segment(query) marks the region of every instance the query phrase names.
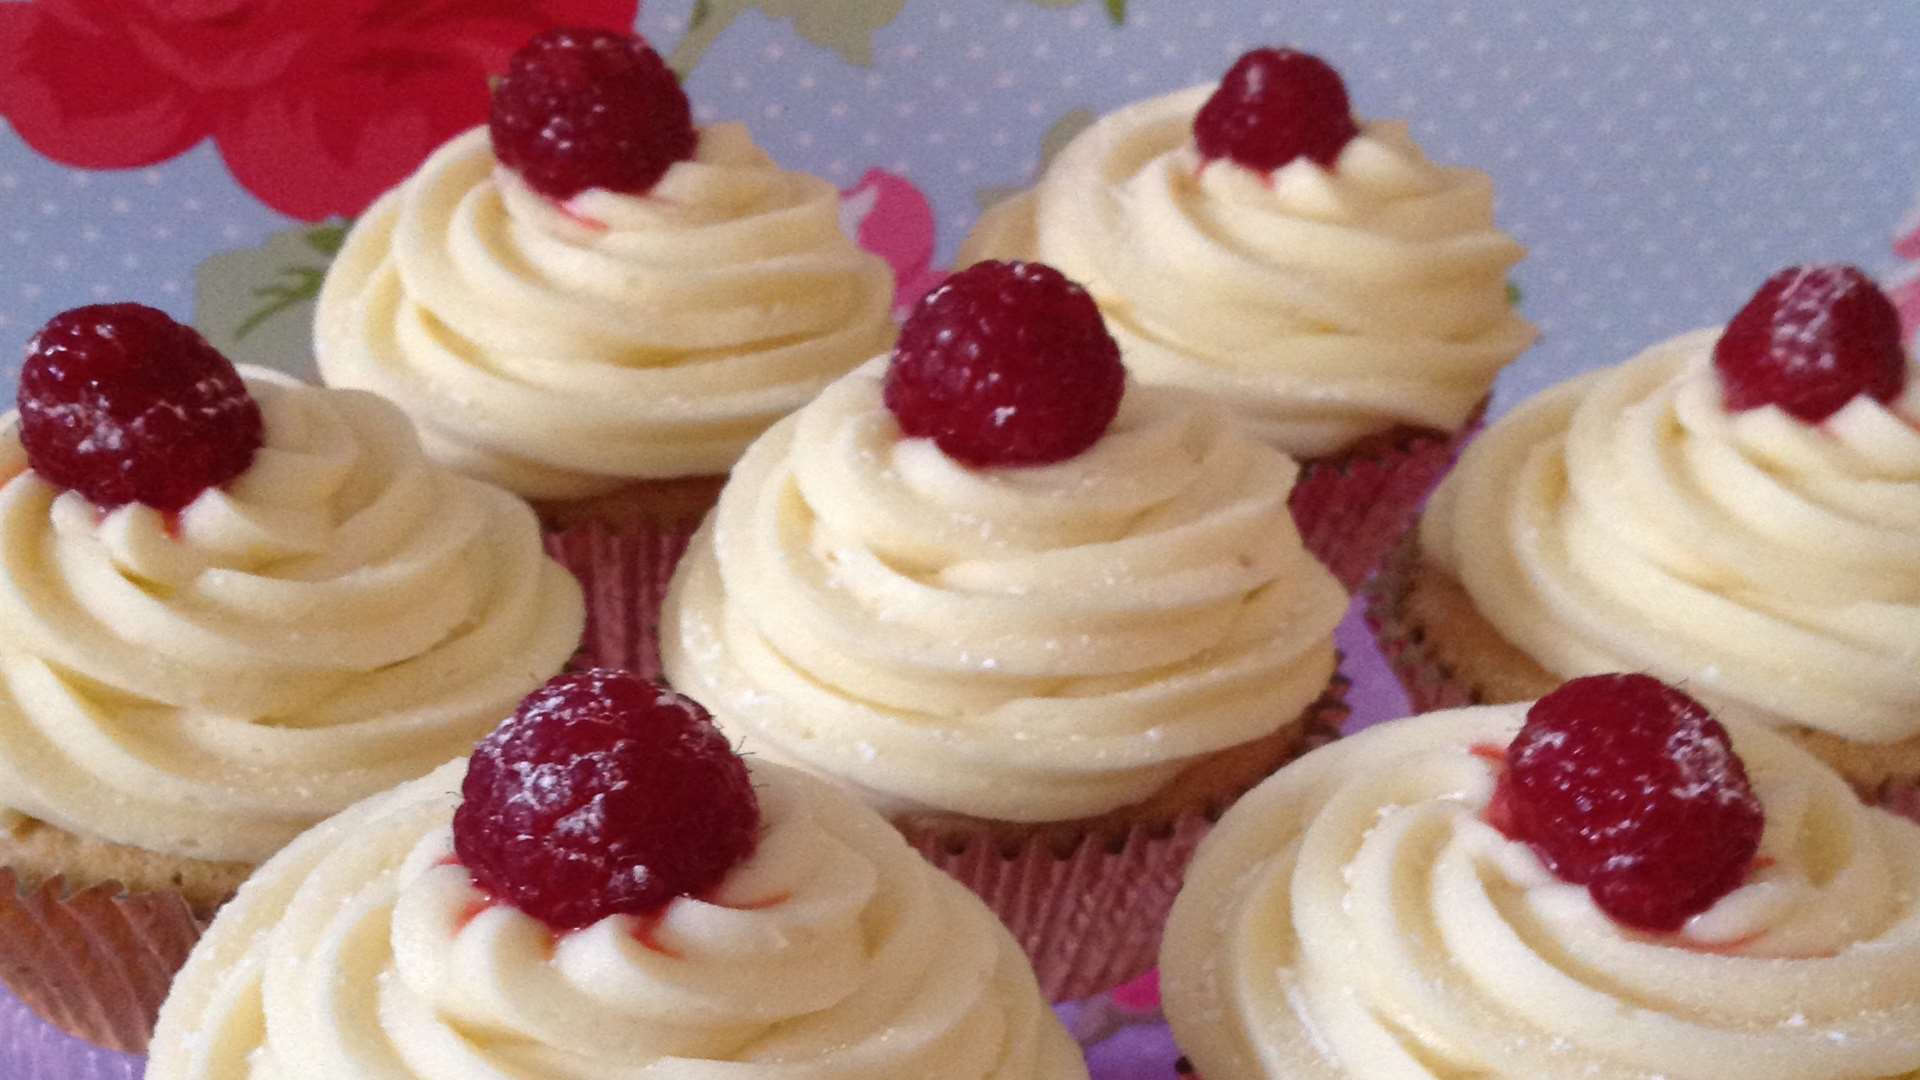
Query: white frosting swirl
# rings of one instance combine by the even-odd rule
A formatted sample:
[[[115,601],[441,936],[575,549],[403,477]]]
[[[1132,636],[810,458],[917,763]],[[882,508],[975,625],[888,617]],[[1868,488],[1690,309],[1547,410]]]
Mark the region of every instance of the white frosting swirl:
[[[1245,414],[1264,438],[1299,458],[1335,453],[1364,436],[1402,424],[1451,432],[1460,428],[1490,391],[1495,375],[1531,343],[1536,332],[1509,304],[1505,276],[1525,251],[1494,226],[1492,181],[1478,170],[1438,166],[1426,159],[1400,122],[1367,122],[1330,169],[1304,157],[1266,175],[1225,159],[1204,163],[1193,143],[1191,121],[1214,87],[1203,86],[1123,107],[1079,135],[1055,159],[1035,189],[988,211],[962,250],[959,265],[988,258],[1039,259],[1082,283],[1100,304],[1130,369],[1145,381],[1183,386],[1221,398]]]
[[[1756,869],[1745,884],[1671,936],[1628,932],[1598,909],[1585,889],[1556,879],[1527,845],[1509,840],[1484,820],[1497,769],[1475,747],[1505,747],[1523,724],[1527,704],[1434,713],[1368,730],[1304,757],[1239,801],[1201,847],[1172,915],[1161,955],[1166,1007],[1177,1038],[1203,1074],[1240,1080],[1491,1078],[1626,1080],[1862,1080],[1920,1075],[1920,825],[1859,802],[1845,782],[1801,749],[1760,727],[1729,724],[1768,819]]]
[[[262,860],[307,827],[351,803],[461,755],[528,691],[559,670],[578,645],[584,613],[579,588],[542,550],[537,523],[526,504],[497,488],[447,472],[425,459],[403,414],[371,394],[307,387],[259,369],[242,369],[265,418],[265,441],[246,473],[190,503],[175,523],[139,503],[102,514],[79,493],[60,492],[29,469],[11,416],[0,445],[0,618],[0,804],[79,834],[168,854],[220,861]]]
[[[1627,364],[1580,378],[1522,405],[1476,441],[1430,505],[1420,533],[1423,553],[1463,585],[1479,610],[1501,634],[1549,670],[1564,676],[1641,669],[1681,683],[1716,707],[1768,723],[1804,725],[1854,740],[1891,743],[1920,735],[1920,371],[1891,405],[1860,397],[1821,425],[1805,424],[1772,407],[1730,414],[1710,358],[1717,331],[1704,329],[1656,346]]]
[[[695,158],[675,164],[644,197],[590,190],[561,205],[540,196],[495,161],[484,126],[449,142],[362,217],[327,275],[314,328],[320,369],[329,383],[371,389],[399,403],[419,425],[428,452],[451,465],[530,497],[573,498],[612,490],[627,481],[725,473],[753,437],[892,339],[890,272],[883,261],[855,247],[840,229],[838,193],[824,180],[775,167],[739,124],[703,128]]]
[[[1019,946],[975,897],[926,863],[876,816],[827,783],[765,763],[753,768],[766,828],[758,848],[709,898],[674,900],[654,921],[615,916],[562,935],[506,904],[491,905],[452,856],[451,820],[464,765],[460,763],[365,803],[309,832],[260,871],[221,913],[173,986],[153,1041],[148,1080],[308,1079],[471,1080],[508,1076],[563,1080],[639,1077],[726,1077],[744,1080],[1083,1080],[1087,1074],[1077,1048],[1048,1009]]]
[[[1297,466],[1200,399],[1176,390],[1130,385],[1111,429],[1083,455],[1043,468],[973,469],[951,460],[928,439],[906,439],[882,401],[883,359],[838,382],[748,450],[677,573],[662,620],[664,670],[678,688],[704,703],[747,748],[853,782],[888,810],[929,808],[1006,821],[1058,821],[1091,816],[1146,800],[1199,758],[1274,733],[1323,693],[1335,663],[1331,632],[1346,610],[1345,592],[1304,549],[1286,504]]]

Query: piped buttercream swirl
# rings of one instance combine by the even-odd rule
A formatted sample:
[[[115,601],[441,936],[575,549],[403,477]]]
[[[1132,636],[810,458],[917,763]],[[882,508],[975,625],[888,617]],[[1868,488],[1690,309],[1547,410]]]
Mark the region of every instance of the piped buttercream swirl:
[[[1472,445],[1429,506],[1421,531],[1422,553],[1466,588],[1479,612],[1508,640],[1559,676],[1642,669],[1679,684],[1719,709],[1771,723],[1802,725],[1862,742],[1896,742],[1920,733],[1920,379],[1889,405],[1861,396],[1821,425],[1806,424],[1773,407],[1729,413],[1710,358],[1717,331],[1703,330],[1658,345],[1626,364],[1582,377],[1520,406]]]
[[[972,895],[923,861],[879,818],[827,783],[775,765],[752,766],[766,828],[757,850],[710,897],[677,899],[651,920],[618,915],[558,937],[539,921],[486,897],[452,858],[451,822],[464,765],[460,763],[369,801],[309,832],[260,871],[222,912],[172,988],[152,1046],[151,1080],[293,1080],[306,1077],[459,1080],[512,1076],[589,1080],[618,1077],[736,1077],[742,1080],[1085,1080],[1080,1053],[1042,1000],[1030,968],[1010,935]]]
[[[1399,122],[1366,122],[1330,169],[1304,158],[1265,175],[1226,159],[1203,163],[1192,139],[1192,119],[1214,88],[1203,86],[1128,106],[1102,118],[1063,149],[1036,186],[987,212],[961,251],[960,265],[986,258],[1039,259],[1082,283],[1100,304],[1130,369],[1144,381],[1182,386],[1220,398],[1240,410],[1265,438],[1297,457],[1323,456],[1395,425],[1457,431],[1487,395],[1498,371],[1531,344],[1536,332],[1510,305],[1505,278],[1524,250],[1494,226],[1492,183],[1481,171],[1430,163]]]
[[[1199,758],[1269,735],[1297,718],[1325,689],[1335,664],[1331,633],[1347,607],[1344,591],[1303,547],[1286,502],[1297,467],[1213,405],[1179,390],[1130,385],[1111,429],[1082,455],[1037,468],[975,469],[956,463],[927,439],[906,439],[882,401],[883,360],[838,382],[748,450],[677,573],[663,616],[663,663],[673,685],[704,703],[747,749],[853,782],[889,811],[934,809],[1005,821],[1061,821],[1091,816],[1146,800]]]
[[[241,369],[265,419],[265,440],[249,469],[225,487],[205,492],[173,521],[139,503],[102,513],[79,494],[58,491],[30,470],[11,417],[0,446],[0,698],[0,804],[79,834],[172,855],[223,861],[262,860],[310,825],[358,800],[459,756],[525,693],[559,670],[578,645],[584,611],[578,585],[544,554],[532,511],[505,491],[443,470],[424,457],[404,415],[371,394],[306,387],[259,369]]]
[[[855,247],[840,229],[838,192],[824,180],[778,168],[736,123],[703,128],[695,158],[673,165],[651,192],[637,197],[593,189],[559,205],[534,192],[495,160],[484,127],[451,140],[358,222],[326,277],[314,330],[319,367],[329,384],[371,389],[399,403],[417,423],[428,451],[450,465],[533,498],[571,498],[601,493],[629,481],[724,473],[754,436],[891,340],[891,274],[882,260]]]
[[[1177,1038],[1204,1074],[1238,1079],[1588,1078],[1592,1080],[1868,1080],[1920,1073],[1920,825],[1861,803],[1839,776],[1787,740],[1754,725],[1728,724],[1768,818],[1758,860],[1746,883],[1672,935],[1649,936],[1627,930],[1600,911],[1584,888],[1559,881],[1528,846],[1508,839],[1485,820],[1497,777],[1496,754],[1520,730],[1527,704],[1442,712],[1384,725],[1307,755],[1240,800],[1202,846],[1174,908],[1161,956],[1166,1007]]]

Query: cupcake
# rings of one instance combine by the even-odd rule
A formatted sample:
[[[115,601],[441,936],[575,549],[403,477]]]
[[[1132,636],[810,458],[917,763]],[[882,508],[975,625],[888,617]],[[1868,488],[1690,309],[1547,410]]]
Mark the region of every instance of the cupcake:
[[[627,673],[600,669],[560,677],[533,695],[465,761],[362,803],[309,832],[260,870],[220,915],[175,984],[153,1041],[148,1080],[309,1075],[337,1080],[511,1076],[563,1080],[646,1076],[968,1080],[1086,1080],[1087,1069],[1006,930],[966,891],[925,865],[880,818],[834,785],[770,763],[737,757],[697,704]]]
[[[895,353],[843,378],[749,449],[675,575],[662,618],[662,656],[669,681],[702,701],[749,752],[845,781],[883,812],[927,856],[979,892],[1029,950],[1044,989],[1058,1001],[1116,986],[1151,966],[1159,926],[1194,844],[1223,806],[1339,722],[1342,712],[1332,632],[1346,609],[1346,593],[1303,547],[1285,505],[1296,466],[1209,401],[1179,389],[1130,384],[1089,297],[1050,267],[987,262],[957,274],[915,308]]]
[[[1920,825],[1859,801],[1841,778],[1793,742],[1765,728],[1713,717],[1694,699],[1645,675],[1610,675],[1573,680],[1537,702],[1449,710],[1377,727],[1308,755],[1241,800],[1201,848],[1168,924],[1162,967],[1166,1010],[1177,1041],[1199,1073],[1215,1080],[1406,1077],[1817,1078],[1896,1078],[1920,1073]]]
[[[960,265],[983,258],[1039,258],[1084,284],[1104,311],[1131,373],[1144,382],[1182,387],[1219,399],[1240,412],[1263,438],[1302,463],[1291,503],[1308,546],[1350,589],[1363,580],[1402,533],[1477,421],[1497,373],[1531,344],[1536,332],[1511,306],[1506,277],[1524,250],[1494,226],[1492,184],[1486,173],[1429,162],[1401,122],[1355,121],[1341,77],[1320,59],[1291,50],[1265,48],[1242,56],[1218,86],[1202,86],[1128,106],[1099,120],[1063,149],[1036,186],[987,211],[961,250]]]
[[[311,825],[349,804],[457,758],[518,698],[563,667],[578,645],[584,613],[577,585],[543,553],[535,517],[518,498],[430,463],[401,412],[368,393],[310,388],[264,370],[238,371],[194,333],[152,308],[116,303],[57,315],[33,340],[21,375],[19,405],[0,431],[0,846],[0,975],[15,994],[56,1024],[106,1047],[141,1050],[171,975],[208,919],[250,869]]]
[[[694,128],[686,95],[656,53],[637,38],[594,30],[556,30],[540,35],[518,53],[493,95],[491,124],[455,137],[358,220],[324,281],[315,318],[316,360],[327,384],[372,390],[398,403],[416,423],[428,453],[449,466],[532,500],[556,555],[583,580],[589,607],[588,648],[598,661],[652,670],[651,629],[667,574],[736,458],[764,429],[893,340],[891,271],[841,233],[837,191],[823,179],[780,169],[737,123]]]
[[[1907,787],[1920,775],[1920,427],[1920,397],[1890,303],[1858,270],[1828,266],[1786,269],[1772,278],[1724,329],[1689,333],[1654,347],[1624,365],[1586,375],[1523,404],[1481,436],[1429,505],[1419,530],[1372,590],[1371,615],[1418,708],[1535,698],[1566,677],[1609,670],[1644,670],[1681,685],[1719,711],[1783,729],[1870,795]]]

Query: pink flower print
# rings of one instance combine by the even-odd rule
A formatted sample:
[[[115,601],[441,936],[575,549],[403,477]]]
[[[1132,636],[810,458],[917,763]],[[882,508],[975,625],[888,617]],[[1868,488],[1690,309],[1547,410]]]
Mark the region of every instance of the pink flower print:
[[[843,227],[861,247],[882,257],[892,268],[896,283],[894,314],[900,318],[943,279],[947,271],[931,267],[936,241],[934,214],[926,197],[910,180],[885,170],[870,167],[857,184],[841,193],[841,218]]]
[[[1159,974],[1156,968],[1111,991],[1110,996],[1115,1005],[1122,1010],[1133,1014],[1158,1016],[1161,1005]]]
[[[1920,204],[1916,204],[1897,228],[1892,247],[1896,255],[1907,261],[1906,265],[1895,271],[1885,283],[1885,290],[1899,313],[1904,336],[1911,342],[1920,331]]]

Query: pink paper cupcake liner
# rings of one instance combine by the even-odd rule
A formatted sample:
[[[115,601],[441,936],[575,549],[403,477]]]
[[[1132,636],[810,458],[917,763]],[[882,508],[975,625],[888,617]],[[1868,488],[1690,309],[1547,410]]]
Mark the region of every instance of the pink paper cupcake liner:
[[[898,822],[908,842],[933,863],[976,893],[1003,920],[1032,961],[1041,989],[1053,1002],[1079,1000],[1123,984],[1145,973],[1156,964],[1162,928],[1193,854],[1214,823],[1243,789],[1162,822],[1138,824],[1118,832],[1090,832],[1064,851],[1048,836],[1036,835],[1010,848],[996,841],[985,824],[971,829],[951,823]],[[1344,677],[1337,676],[1325,695],[1303,717],[1302,735],[1292,758],[1334,739],[1346,714]]]
[[[1357,588],[1409,530],[1422,504],[1453,464],[1466,442],[1479,430],[1485,407],[1484,402],[1456,434],[1413,432],[1391,436],[1341,454],[1305,460],[1289,502],[1306,547],[1322,561],[1349,592]]]
[[[24,879],[11,868],[0,868],[0,976],[16,998],[54,1026],[96,1045],[129,1053],[145,1053],[159,1009],[175,976],[210,920],[196,914],[182,895],[170,893],[128,893],[115,882],[70,892],[60,877],[37,881]]]
[[[1894,813],[1920,823],[1920,778],[1902,778],[1885,781],[1872,802]]]
[[[547,552],[573,573],[582,585],[586,606],[586,622],[582,646],[574,665],[624,668],[657,679],[661,669],[658,645],[659,615],[672,575],[701,519],[696,518],[663,523],[619,524],[588,522],[545,534]]]
[[[943,833],[904,828],[909,842],[931,862],[973,890],[1000,916],[1033,962],[1042,992],[1054,1001],[1079,1000],[1130,980],[1155,964],[1160,928],[1180,885],[1184,868],[1211,826],[1210,815],[1196,812],[1159,828],[1139,827],[1111,840],[1089,837],[1063,856],[1042,838],[1008,852],[986,838],[962,839]]]

